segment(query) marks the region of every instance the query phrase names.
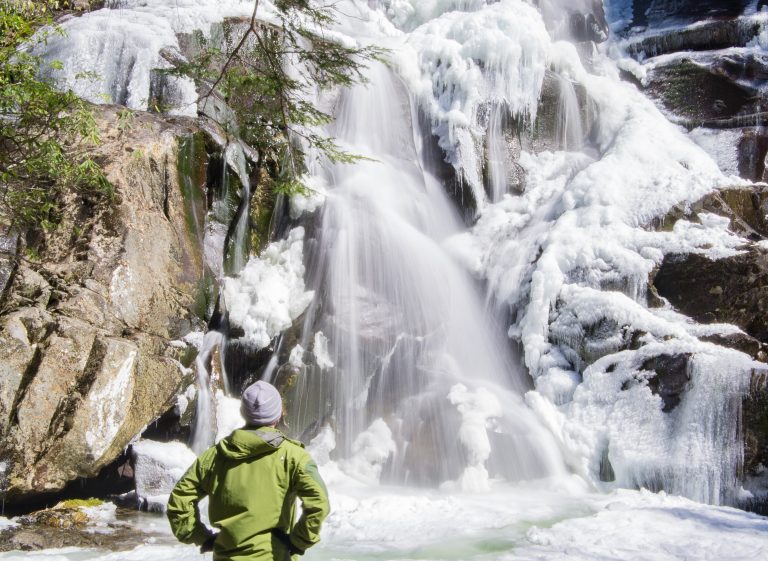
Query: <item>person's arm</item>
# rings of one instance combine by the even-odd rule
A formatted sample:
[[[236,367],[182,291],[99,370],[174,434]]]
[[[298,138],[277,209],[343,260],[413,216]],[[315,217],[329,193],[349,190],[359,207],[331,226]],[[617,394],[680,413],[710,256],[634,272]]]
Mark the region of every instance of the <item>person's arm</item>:
[[[201,522],[198,509],[198,502],[208,494],[205,483],[206,478],[216,452],[216,448],[210,448],[197,459],[177,483],[170,496],[167,508],[167,515],[173,533],[177,539],[183,543],[202,545],[207,543],[213,536],[212,532]]]
[[[295,491],[302,504],[302,514],[290,533],[290,542],[292,553],[303,554],[305,550],[318,542],[320,538],[320,529],[323,521],[328,515],[330,511],[327,489],[319,473],[315,462],[310,458],[299,468],[295,484]]]

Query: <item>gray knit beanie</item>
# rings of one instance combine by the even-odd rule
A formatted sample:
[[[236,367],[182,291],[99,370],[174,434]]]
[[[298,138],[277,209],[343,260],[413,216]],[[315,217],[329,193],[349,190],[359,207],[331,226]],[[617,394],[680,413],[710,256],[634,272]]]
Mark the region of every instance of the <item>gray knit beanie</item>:
[[[277,389],[272,385],[264,381],[258,381],[245,389],[242,396],[241,405],[241,412],[248,425],[253,426],[265,426],[270,425],[278,421],[282,415],[282,399]]]

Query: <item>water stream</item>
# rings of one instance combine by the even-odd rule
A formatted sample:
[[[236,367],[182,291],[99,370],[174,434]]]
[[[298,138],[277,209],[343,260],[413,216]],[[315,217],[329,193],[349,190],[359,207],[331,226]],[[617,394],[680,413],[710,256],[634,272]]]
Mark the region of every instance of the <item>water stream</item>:
[[[382,467],[393,481],[438,483],[459,478],[464,486],[487,486],[486,460],[492,462],[494,474],[516,479],[546,476],[564,468],[553,440],[520,399],[529,384],[502,331],[485,312],[479,287],[442,246],[445,239],[463,228],[441,185],[424,168],[419,151],[420,140],[410,96],[398,78],[382,64],[369,72],[369,83],[342,94],[333,134],[349,150],[372,159],[353,166],[335,166],[328,174],[329,191],[309,258],[308,282],[318,298],[305,323],[304,340],[310,340],[318,330],[329,338],[330,357],[335,366],[331,373],[313,365],[293,390],[298,407],[291,420],[301,428],[320,418],[333,417],[341,457],[360,454],[368,427],[378,419],[385,419],[370,446],[386,446],[389,437],[394,453]],[[494,429],[487,435],[486,424]]]

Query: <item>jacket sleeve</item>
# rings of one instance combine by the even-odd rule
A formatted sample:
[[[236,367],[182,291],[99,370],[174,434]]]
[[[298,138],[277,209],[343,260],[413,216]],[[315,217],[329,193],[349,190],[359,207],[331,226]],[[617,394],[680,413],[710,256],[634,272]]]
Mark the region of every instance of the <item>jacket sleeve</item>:
[[[216,451],[215,447],[209,449],[198,458],[176,484],[170,496],[167,508],[167,515],[173,533],[177,539],[183,543],[201,545],[213,534],[200,520],[198,505],[199,501],[209,493],[206,483]]]
[[[319,473],[315,462],[310,458],[299,468],[294,489],[302,504],[302,514],[290,533],[290,540],[293,546],[300,551],[303,551],[320,541],[320,531],[322,523],[331,511],[326,486]]]

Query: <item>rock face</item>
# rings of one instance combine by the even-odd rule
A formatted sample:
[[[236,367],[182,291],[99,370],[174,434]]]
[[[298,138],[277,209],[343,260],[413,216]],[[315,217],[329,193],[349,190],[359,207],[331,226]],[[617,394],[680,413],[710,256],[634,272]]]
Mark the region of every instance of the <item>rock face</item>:
[[[657,294],[665,298],[677,309],[701,323],[732,323],[744,332],[725,336],[721,335],[704,338],[714,343],[742,351],[762,362],[768,362],[768,323],[765,316],[768,311],[768,249],[756,242],[747,247],[743,253],[717,260],[711,260],[699,255],[667,255],[652,282]],[[741,423],[744,441],[744,475],[748,481],[760,474],[768,463],[768,369],[754,371],[748,393],[744,396]],[[733,228],[744,235],[761,239],[764,228],[764,213],[754,211],[761,208],[762,196],[759,192],[726,191],[703,200],[700,206],[731,218]],[[679,395],[686,383],[684,357],[676,357],[680,360],[668,361],[670,366],[680,362],[680,366],[661,373],[655,364],[653,369],[659,372],[658,383],[652,389],[661,395],[666,410],[671,410],[679,399]],[[757,498],[743,505],[764,512],[768,503],[768,491],[758,480],[750,485]]]
[[[737,325],[749,335],[763,343],[768,341],[768,251],[759,247],[753,247],[747,252],[731,257],[713,261],[698,255],[677,256],[671,255],[666,257],[654,281],[658,293],[668,299],[677,309],[703,323],[731,323]]]
[[[747,476],[755,476],[764,472],[768,466],[768,371],[754,372],[751,382],[749,395],[744,403],[743,412],[743,422],[745,434],[745,463],[744,468]],[[763,512],[768,512],[768,494],[764,488],[762,491],[764,503],[762,507]]]
[[[202,324],[195,312],[201,299],[203,263],[201,233],[204,214],[205,163],[202,136],[190,121],[104,108],[97,110],[102,139],[95,156],[115,189],[115,202],[97,205],[85,200],[66,200],[62,225],[36,242],[37,259],[12,263],[0,321],[0,477],[5,502],[12,505],[37,494],[61,490],[72,479],[93,476],[117,458],[142,429],[170,406],[182,383],[179,347],[167,344]],[[180,154],[198,154],[195,165],[179,166]]]
[[[195,460],[196,456],[188,447],[179,442],[169,442],[165,443],[148,440],[142,440],[133,444],[131,453],[134,467],[136,493],[140,509],[160,512],[164,511],[170,494],[175,484]]]
[[[768,116],[768,105],[762,85],[768,77],[768,64],[760,49],[747,47],[757,45],[764,27],[761,16],[750,14],[748,9],[755,2],[711,0],[700,2],[672,0],[647,0],[633,2],[632,19],[618,41],[629,54],[645,66],[638,83],[671,119],[694,131],[694,139],[711,152],[725,170],[753,180],[765,180],[765,162],[768,144],[764,129]]]
[[[757,182],[768,179],[766,171],[768,104],[764,86],[768,77],[768,60],[760,48],[765,16],[754,13],[768,3],[745,0],[636,0],[621,14],[622,24],[614,23],[614,43],[638,64],[631,78],[671,120],[690,130],[690,136],[716,160],[723,171]],[[674,308],[701,323],[732,323],[743,332],[702,338],[711,342],[740,350],[762,362],[768,362],[768,322],[764,319],[768,306],[768,212],[768,195],[762,187],[726,190],[707,196],[692,208],[680,210],[654,226],[667,228],[684,215],[690,217],[701,211],[712,212],[731,219],[730,228],[748,240],[741,254],[713,261],[700,255],[668,255],[650,282],[651,293],[664,297]],[[767,464],[768,423],[765,418],[766,396],[765,371],[756,371],[742,407],[742,429],[744,440],[744,475],[757,499],[745,506],[765,511],[768,502],[768,478],[757,477]],[[663,398],[666,409],[672,407],[679,389],[685,385],[685,367],[680,356],[678,366],[664,373],[653,365],[659,375],[657,391]]]

